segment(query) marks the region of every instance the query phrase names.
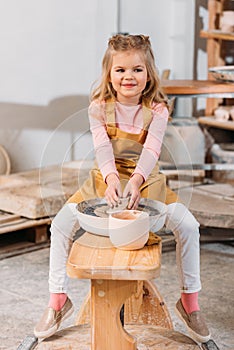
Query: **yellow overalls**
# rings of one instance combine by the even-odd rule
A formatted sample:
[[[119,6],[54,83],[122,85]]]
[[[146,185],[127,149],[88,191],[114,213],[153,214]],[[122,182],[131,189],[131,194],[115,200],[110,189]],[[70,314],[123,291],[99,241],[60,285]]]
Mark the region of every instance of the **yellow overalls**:
[[[139,134],[134,134],[123,131],[116,127],[115,118],[115,103],[111,102],[106,104],[107,132],[112,144],[115,160],[117,170],[119,174],[121,185],[123,190],[135,168],[138,161],[147,135],[147,131],[152,118],[152,112],[143,105],[143,131]],[[170,188],[166,186],[166,178],[164,174],[159,173],[159,167],[157,163],[148,178],[140,187],[141,197],[157,200],[169,204],[178,201],[177,195]],[[96,162],[89,174],[89,178],[86,180],[78,191],[68,199],[68,203],[78,203],[84,200],[93,199],[99,197],[104,197],[107,186],[98,167]]]

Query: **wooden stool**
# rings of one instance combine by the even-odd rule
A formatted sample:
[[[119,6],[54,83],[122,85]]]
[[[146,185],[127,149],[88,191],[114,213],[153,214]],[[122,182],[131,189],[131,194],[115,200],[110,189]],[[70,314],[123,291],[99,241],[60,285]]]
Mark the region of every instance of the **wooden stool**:
[[[142,250],[132,251],[125,251],[114,248],[108,238],[86,233],[75,242],[72,247],[67,266],[68,276],[75,278],[91,279],[91,294],[86,299],[77,317],[76,325],[56,333],[55,335],[39,344],[36,349],[43,350],[47,349],[60,350],[64,349],[81,350],[135,350],[139,349],[144,350],[148,349],[157,350],[169,349],[194,350],[199,348],[191,339],[173,330],[170,316],[166,306],[153,283],[147,281],[159,276],[161,263],[161,241],[158,245],[145,246]],[[124,328],[120,319],[120,311],[124,304]]]

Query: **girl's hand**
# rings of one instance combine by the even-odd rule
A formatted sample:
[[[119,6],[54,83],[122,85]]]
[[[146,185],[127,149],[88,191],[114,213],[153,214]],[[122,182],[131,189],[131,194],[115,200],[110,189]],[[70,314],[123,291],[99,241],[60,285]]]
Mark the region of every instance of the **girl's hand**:
[[[105,198],[107,202],[108,205],[112,208],[115,206],[117,206],[119,202],[119,198],[122,197],[122,193],[120,181],[118,177],[115,173],[110,173],[106,178],[107,188],[105,192]]]
[[[123,197],[131,196],[128,204],[128,209],[136,209],[139,203],[141,197],[140,195],[140,191],[139,189],[141,185],[144,181],[143,177],[139,174],[134,174],[130,179],[127,184],[125,188],[123,193]]]

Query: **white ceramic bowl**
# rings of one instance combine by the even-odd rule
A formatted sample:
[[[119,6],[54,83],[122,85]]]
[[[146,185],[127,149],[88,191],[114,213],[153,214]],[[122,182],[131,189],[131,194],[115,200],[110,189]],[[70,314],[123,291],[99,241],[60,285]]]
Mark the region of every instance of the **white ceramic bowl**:
[[[133,250],[137,250],[142,249],[148,240],[149,236],[149,232],[148,234],[143,234],[142,236],[131,242],[126,243],[128,244],[119,245],[115,245],[115,247],[122,250],[126,250],[130,251]],[[114,246],[113,242],[112,243]]]
[[[228,65],[230,66],[217,66],[209,68],[209,70],[216,79],[220,81],[229,82],[234,82],[234,66],[232,65]]]
[[[220,29],[224,32],[229,33],[233,33],[234,31],[234,11],[223,11],[223,12],[220,18]]]
[[[107,236],[109,235],[108,230],[108,218],[104,218],[88,215],[84,213],[83,213],[78,210],[77,213],[78,218],[80,226],[87,232],[103,236]]]
[[[216,120],[223,121],[228,121],[229,119],[230,112],[230,108],[226,106],[221,106],[223,107],[219,107],[214,110],[214,116]]]
[[[149,213],[137,210],[124,210],[124,211],[110,215],[109,220],[109,236],[111,241],[114,246],[120,249],[127,250],[131,250],[140,249],[144,246],[148,239],[149,235]]]

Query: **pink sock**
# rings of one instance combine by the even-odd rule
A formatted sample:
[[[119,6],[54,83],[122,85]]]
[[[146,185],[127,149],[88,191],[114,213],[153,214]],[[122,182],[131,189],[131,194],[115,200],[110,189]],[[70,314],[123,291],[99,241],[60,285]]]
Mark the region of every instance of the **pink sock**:
[[[198,302],[198,292],[194,292],[196,293],[181,293],[181,300],[184,308],[187,313],[190,314],[195,311],[199,311],[200,310]]]
[[[57,311],[61,310],[65,303],[67,299],[67,294],[63,293],[50,293],[50,298],[49,302],[48,307],[50,307]]]

